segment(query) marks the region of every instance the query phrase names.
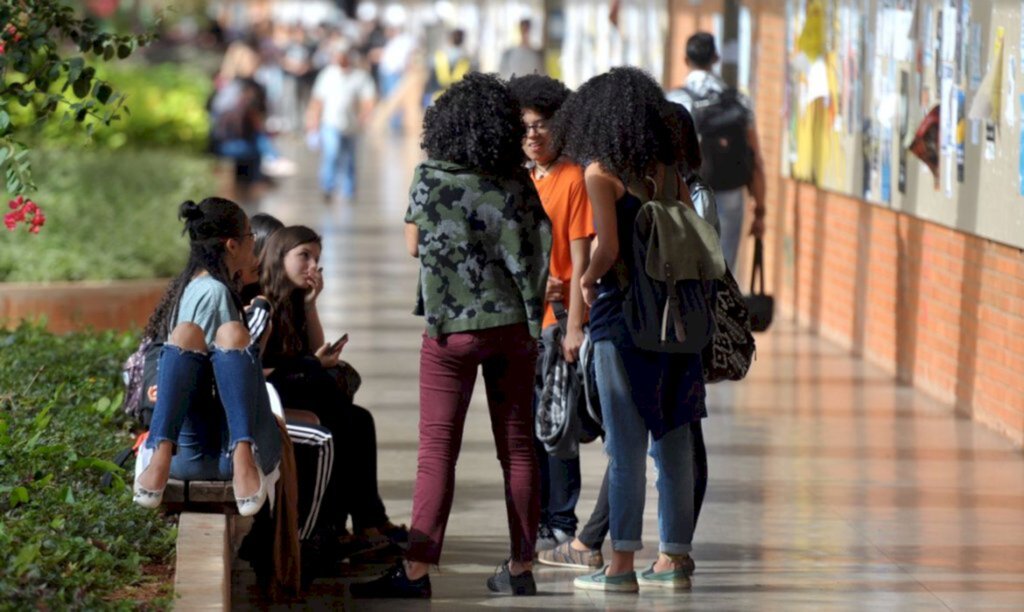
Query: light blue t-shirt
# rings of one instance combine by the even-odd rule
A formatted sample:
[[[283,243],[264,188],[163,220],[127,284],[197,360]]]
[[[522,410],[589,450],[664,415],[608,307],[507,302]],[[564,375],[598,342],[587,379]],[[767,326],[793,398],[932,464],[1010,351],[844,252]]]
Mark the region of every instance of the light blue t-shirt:
[[[184,290],[180,299],[177,318],[175,325],[185,322],[192,322],[203,329],[207,345],[212,347],[216,333],[220,326],[230,321],[241,321],[241,316],[232,299],[230,290],[221,282],[210,276],[202,276],[191,280]]]

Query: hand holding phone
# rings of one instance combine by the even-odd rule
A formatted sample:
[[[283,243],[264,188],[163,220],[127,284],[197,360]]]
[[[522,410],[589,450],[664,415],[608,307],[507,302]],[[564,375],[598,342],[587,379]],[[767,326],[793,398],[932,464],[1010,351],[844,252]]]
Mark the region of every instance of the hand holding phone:
[[[341,350],[349,340],[349,334],[345,332],[337,341],[330,345],[328,352],[332,354],[340,352]]]

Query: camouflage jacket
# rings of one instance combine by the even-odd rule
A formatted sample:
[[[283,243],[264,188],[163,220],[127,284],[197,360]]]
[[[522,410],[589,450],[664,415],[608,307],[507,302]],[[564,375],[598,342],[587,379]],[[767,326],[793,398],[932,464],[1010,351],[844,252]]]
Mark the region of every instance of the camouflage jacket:
[[[404,221],[417,225],[419,233],[420,278],[416,314],[425,316],[428,336],[435,337],[442,334],[485,329],[526,321],[534,338],[540,335],[551,242],[551,226],[531,181],[524,170],[521,177],[511,178],[483,175],[453,163],[428,159],[416,168],[410,194],[410,203]]]

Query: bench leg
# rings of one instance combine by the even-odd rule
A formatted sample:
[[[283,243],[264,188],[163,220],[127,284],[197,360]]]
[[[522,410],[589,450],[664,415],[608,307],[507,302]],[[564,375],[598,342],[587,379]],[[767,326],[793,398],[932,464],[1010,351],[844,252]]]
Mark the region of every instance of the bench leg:
[[[180,610],[209,609],[229,610],[231,590],[231,553],[229,517],[223,514],[183,512],[180,516],[177,540],[175,579],[175,608]]]

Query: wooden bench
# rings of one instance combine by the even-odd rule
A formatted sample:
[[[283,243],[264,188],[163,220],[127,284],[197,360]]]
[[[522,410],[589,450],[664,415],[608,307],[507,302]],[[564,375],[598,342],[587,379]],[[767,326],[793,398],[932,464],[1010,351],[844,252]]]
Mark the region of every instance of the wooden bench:
[[[164,492],[163,504],[166,511],[180,513],[176,548],[177,552],[174,583],[175,607],[182,610],[211,609],[229,610],[231,606],[231,569],[235,548],[234,543],[245,536],[234,533],[240,526],[246,529],[251,523],[238,516],[231,482],[215,481],[197,481],[187,482],[171,479]]]

